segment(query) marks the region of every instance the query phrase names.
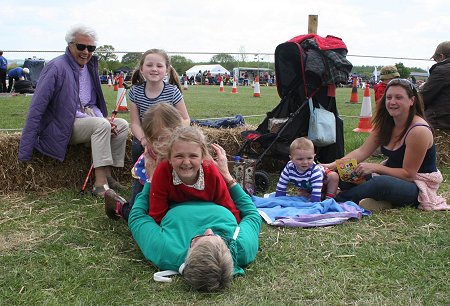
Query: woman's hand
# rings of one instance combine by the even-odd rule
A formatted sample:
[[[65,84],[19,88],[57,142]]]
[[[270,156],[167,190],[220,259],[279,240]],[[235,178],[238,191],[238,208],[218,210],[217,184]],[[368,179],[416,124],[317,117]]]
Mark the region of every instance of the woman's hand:
[[[336,162],[331,162],[333,163],[324,164],[320,164],[324,167],[329,169],[333,171],[335,171],[337,167],[336,166]]]
[[[233,179],[233,178],[230,173],[228,167],[228,162],[225,150],[219,145],[214,143],[211,146],[214,150],[216,154],[216,157],[214,161],[215,164],[218,168],[223,177],[224,177],[225,181],[229,181]]]
[[[116,136],[118,135],[117,126],[114,122],[113,124],[113,120],[111,117],[109,120],[111,127],[111,134],[114,134],[112,135]]]
[[[370,163],[362,162],[364,163],[359,163],[354,171],[355,174],[359,177],[363,177],[367,175],[372,174],[377,172],[376,168],[378,165],[379,164]]]

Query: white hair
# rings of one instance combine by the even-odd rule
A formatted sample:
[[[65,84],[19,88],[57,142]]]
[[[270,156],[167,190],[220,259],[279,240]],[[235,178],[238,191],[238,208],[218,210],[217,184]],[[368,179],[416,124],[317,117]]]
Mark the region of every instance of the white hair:
[[[93,29],[87,26],[80,24],[76,24],[78,25],[73,25],[67,32],[65,38],[65,39],[68,44],[74,41],[76,35],[88,36],[89,37],[94,40],[95,46],[97,43],[98,37],[96,31]]]

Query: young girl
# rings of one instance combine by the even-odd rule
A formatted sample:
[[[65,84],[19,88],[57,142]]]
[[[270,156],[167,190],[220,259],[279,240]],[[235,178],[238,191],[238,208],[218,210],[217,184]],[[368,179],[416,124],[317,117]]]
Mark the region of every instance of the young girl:
[[[175,70],[170,64],[170,59],[165,51],[157,49],[150,49],[143,54],[140,61],[139,68],[134,71],[132,78],[132,86],[129,92],[129,100],[132,102],[130,106],[130,125],[133,136],[132,147],[132,159],[134,164],[145,149],[144,148],[148,143],[141,125],[142,116],[148,109],[160,103],[168,103],[174,106],[178,110],[182,117],[183,125],[190,125],[190,119],[181,92],[181,85],[177,74]],[[133,195],[141,191],[142,185],[136,182],[133,185]],[[164,82],[165,75],[169,75],[169,83]],[[131,202],[135,201],[133,196]]]
[[[173,131],[178,127],[182,126],[182,118],[179,112],[174,107],[167,103],[160,103],[150,108],[143,116],[142,121],[142,128],[145,134],[147,145],[144,152],[139,158],[132,169],[132,176],[136,179],[133,186],[133,191],[132,200],[141,191],[142,187],[145,182],[151,182],[153,173],[157,165],[164,157],[161,149],[164,143],[168,141]],[[122,217],[127,221],[133,202],[128,202],[118,195],[111,191],[105,194],[105,211],[109,218],[117,220]],[[135,186],[137,184],[142,186]]]
[[[236,181],[232,181],[227,184],[217,168],[208,152],[207,141],[205,136],[198,127],[183,127],[175,129],[166,147],[167,156],[167,160],[162,161],[157,167],[153,175],[152,183],[150,193],[150,202],[149,215],[159,224],[169,208],[169,204],[185,202],[191,200],[199,200],[216,203],[229,209],[234,215],[238,223],[240,222],[240,213],[231,198],[227,185]]]

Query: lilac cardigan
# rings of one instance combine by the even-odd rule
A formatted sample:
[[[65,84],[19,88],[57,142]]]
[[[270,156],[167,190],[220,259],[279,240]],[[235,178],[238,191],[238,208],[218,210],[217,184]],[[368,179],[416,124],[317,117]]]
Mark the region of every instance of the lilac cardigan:
[[[66,48],[65,54],[57,57],[52,60],[45,66],[40,75],[35,92],[33,96],[22,135],[19,147],[19,161],[26,161],[31,160],[34,148],[43,154],[56,159],[62,162],[65,157],[72,132],[77,107],[80,103],[79,94],[79,66],[73,58],[68,48]],[[96,100],[96,104],[104,116],[108,114],[104,97],[101,88],[98,71],[98,60],[94,55],[87,65],[91,77],[93,81],[91,97]]]

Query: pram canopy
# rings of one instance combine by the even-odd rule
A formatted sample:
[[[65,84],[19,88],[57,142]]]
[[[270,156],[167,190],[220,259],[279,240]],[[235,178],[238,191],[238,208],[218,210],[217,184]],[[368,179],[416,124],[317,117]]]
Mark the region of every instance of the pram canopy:
[[[336,143],[325,147],[317,148],[317,157],[319,161],[325,163],[333,161],[343,156],[344,152],[343,121],[338,117],[335,97],[336,89],[336,84],[346,82],[353,66],[346,58],[347,50],[345,43],[340,38],[333,36],[320,37],[314,34],[295,36],[290,40],[277,46],[275,53],[275,67],[277,91],[281,99],[280,103],[271,111],[267,113],[266,117],[255,131],[247,131],[242,134],[250,141],[256,141],[266,149],[264,153],[275,155],[281,159],[287,159],[289,155],[289,145],[297,137],[308,136],[309,110],[307,106],[307,99],[311,97],[315,106],[321,105],[326,109],[334,113],[336,118]],[[274,132],[272,122],[285,118],[283,126]],[[248,143],[244,147],[249,147]]]

